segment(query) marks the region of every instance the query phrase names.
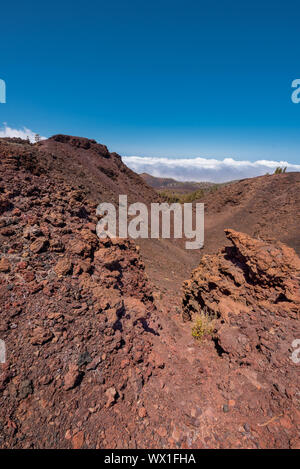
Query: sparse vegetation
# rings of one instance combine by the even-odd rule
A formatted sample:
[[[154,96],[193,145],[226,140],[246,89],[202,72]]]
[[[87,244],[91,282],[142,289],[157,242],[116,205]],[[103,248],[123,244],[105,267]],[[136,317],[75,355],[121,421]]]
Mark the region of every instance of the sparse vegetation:
[[[158,191],[158,192],[164,201],[170,204],[172,203],[176,203],[180,202],[180,200],[181,194],[172,193],[167,191]]]
[[[196,316],[192,329],[192,337],[200,341],[202,340],[204,336],[208,335],[213,333],[215,325],[215,318],[213,318],[201,312]]]
[[[161,196],[164,200],[170,204],[173,203],[190,203],[196,200],[201,198],[205,195],[209,193],[214,192],[219,189],[219,184],[218,186],[217,184],[212,186],[207,189],[200,189],[192,192],[186,193],[180,193],[172,191],[164,190],[162,190],[158,191]]]
[[[284,168],[280,167],[277,167],[275,170],[274,174],[282,174],[286,173],[287,167],[282,167]]]

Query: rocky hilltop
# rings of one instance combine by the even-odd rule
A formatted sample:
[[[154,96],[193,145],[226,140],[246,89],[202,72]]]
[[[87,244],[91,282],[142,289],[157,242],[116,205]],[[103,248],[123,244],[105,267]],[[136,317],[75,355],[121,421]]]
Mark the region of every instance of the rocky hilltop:
[[[54,179],[56,184],[63,183],[81,189],[83,193],[95,202],[108,201],[117,202],[119,194],[127,194],[129,201],[136,202],[137,196],[141,202],[153,201],[157,197],[155,192],[135,173],[128,168],[122,161],[120,155],[113,152],[109,152],[106,146],[86,138],[63,135],[56,135],[33,145],[21,139],[0,139],[1,163],[2,169],[18,170],[23,168],[38,176],[43,174]]]
[[[175,307],[180,297],[179,280],[188,277],[188,259],[178,246],[171,243],[149,244],[148,249],[156,269],[157,282],[154,296],[151,264],[144,265],[144,253],[130,240],[99,240],[96,234],[96,207],[101,199],[116,201],[119,193],[125,193],[134,202],[137,196],[146,203],[157,200],[157,194],[122,163],[120,157],[94,141],[81,138],[59,135],[34,145],[17,139],[0,139],[0,338],[6,342],[7,362],[0,365],[0,448],[298,448],[300,427],[298,365],[291,360],[292,341],[299,336],[299,259],[292,249],[280,243],[270,243],[230,230],[225,231],[229,242],[219,253],[204,257],[189,281],[184,283],[183,308]],[[196,316],[201,313],[214,320],[214,328],[199,342],[192,337],[192,326]]]

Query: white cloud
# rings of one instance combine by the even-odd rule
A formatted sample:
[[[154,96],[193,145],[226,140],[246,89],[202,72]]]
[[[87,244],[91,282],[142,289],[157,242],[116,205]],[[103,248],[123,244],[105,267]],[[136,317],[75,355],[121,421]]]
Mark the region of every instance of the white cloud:
[[[20,129],[14,129],[10,127],[5,123],[4,123],[2,129],[0,126],[0,138],[4,138],[7,137],[11,138],[16,137],[26,140],[28,138],[33,144],[35,141],[35,136],[37,133],[25,127],[24,127]],[[42,140],[46,139],[46,137],[40,136],[41,141]]]
[[[170,177],[180,181],[200,181],[223,182],[231,180],[253,177],[266,174],[267,172],[272,173],[278,166],[283,167],[287,167],[287,171],[300,171],[300,165],[291,164],[286,161],[276,161],[260,160],[252,162],[250,161],[238,161],[231,158],[226,158],[222,160],[196,157],[194,158],[166,158],[150,157],[128,156],[122,158],[124,163],[130,168],[138,173],[145,172],[157,177]]]

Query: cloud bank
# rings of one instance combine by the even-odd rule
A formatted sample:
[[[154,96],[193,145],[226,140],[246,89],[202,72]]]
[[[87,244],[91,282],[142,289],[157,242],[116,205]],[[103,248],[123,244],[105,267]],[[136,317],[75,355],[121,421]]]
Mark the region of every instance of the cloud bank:
[[[273,173],[277,167],[287,167],[287,171],[300,171],[300,165],[292,164],[285,161],[258,160],[253,162],[245,160],[241,161],[235,160],[231,158],[226,158],[222,160],[196,157],[192,158],[169,158],[153,157],[127,156],[122,158],[123,162],[130,168],[137,173],[141,173],[145,172],[157,177],[168,177],[173,178],[179,181],[197,181],[224,182],[232,180],[258,176],[268,173]],[[37,133],[25,127],[19,129],[11,128],[5,122],[0,129],[0,138],[9,137],[9,138],[16,137],[25,139],[29,138],[30,142],[34,143],[36,134]],[[47,137],[40,136],[41,141]]]
[[[26,140],[28,137],[30,141],[30,142],[34,143],[35,141],[35,136],[37,133],[25,127],[24,127],[20,129],[15,129],[10,127],[5,123],[4,122],[3,127],[0,127],[0,138],[4,138],[7,137],[11,138],[16,137]],[[46,137],[40,136],[41,141],[42,140],[46,139]]]
[[[260,160],[252,162],[248,161],[238,161],[231,158],[226,158],[222,160],[196,157],[194,158],[179,158],[179,159],[151,157],[128,156],[122,158],[123,162],[130,168],[136,172],[141,173],[145,172],[157,177],[169,177],[181,181],[200,181],[221,182],[258,176],[268,173],[273,173],[278,166],[283,167],[287,167],[287,171],[300,171],[300,165],[291,164],[286,161],[276,161]]]

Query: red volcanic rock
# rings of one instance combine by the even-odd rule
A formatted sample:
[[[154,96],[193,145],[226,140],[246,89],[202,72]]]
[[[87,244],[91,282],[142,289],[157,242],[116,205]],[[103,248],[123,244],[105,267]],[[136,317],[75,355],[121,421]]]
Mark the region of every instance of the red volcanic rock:
[[[84,443],[84,433],[83,431],[79,431],[73,436],[72,441],[73,449],[81,449]]]
[[[258,362],[263,358],[269,360],[275,364],[290,362],[290,348],[298,328],[300,309],[300,260],[293,250],[279,242],[272,244],[260,240],[256,240],[247,235],[230,230],[226,230],[226,236],[233,242],[233,247],[227,247],[214,256],[204,256],[198,268],[193,271],[191,279],[184,284],[183,308],[183,320],[192,320],[197,313],[203,312],[210,316],[219,318],[217,331],[215,339],[221,353],[225,353],[235,360],[244,360],[251,363]]]
[[[70,274],[72,270],[73,265],[71,261],[67,258],[64,258],[59,260],[54,268],[55,273],[60,277],[60,276],[64,276]]]
[[[141,407],[138,412],[139,417],[143,419],[144,418],[147,416],[147,412],[145,408],[146,407]]]
[[[78,241],[73,243],[72,241],[69,247],[69,251],[73,254],[80,256],[86,257],[90,254],[91,250],[91,247],[87,244],[80,240]]]
[[[124,299],[124,303],[126,311],[130,314],[132,320],[135,321],[142,320],[146,320],[148,315],[148,312],[146,307],[145,306],[139,299],[131,297],[127,297],[125,298]]]
[[[2,259],[1,257],[0,264],[0,272],[6,273],[10,271],[11,268],[10,263],[7,259],[3,257]]]
[[[226,230],[226,236],[233,243],[233,247],[227,247],[219,252],[216,256],[204,256],[198,268],[194,270],[191,279],[184,284],[183,310],[183,316],[185,320],[190,320],[195,313],[203,311],[210,315],[215,315],[228,322],[230,317],[263,316],[267,313],[273,316],[283,317],[296,319],[299,315],[300,301],[299,279],[300,271],[300,260],[292,248],[287,247],[281,243],[271,244],[260,240],[256,240],[247,235],[230,230]]]
[[[7,345],[7,363],[0,366],[0,410],[1,431],[0,446],[4,448],[38,447],[43,448],[110,447],[118,440],[129,443],[139,438],[135,423],[138,408],[137,389],[140,393],[148,379],[148,356],[152,348],[155,323],[155,308],[144,271],[144,267],[133,243],[129,240],[101,242],[95,233],[97,220],[95,203],[88,192],[94,187],[106,193],[107,200],[113,201],[118,191],[135,193],[140,178],[124,166],[117,155],[111,155],[105,147],[87,140],[57,137],[44,144],[35,145],[0,139],[0,196],[10,189],[9,202],[3,200],[0,204],[0,338]],[[134,370],[135,379],[129,381],[127,370]],[[120,181],[112,182],[110,170],[114,176],[120,175]],[[88,174],[80,181],[83,164]],[[133,323],[130,316],[145,319]],[[131,436],[126,430],[128,426],[134,429]],[[7,424],[7,415],[13,416],[11,423]],[[151,328],[147,325],[152,315]],[[112,404],[116,413],[110,413]]]
[[[33,330],[31,338],[31,343],[34,345],[42,345],[51,340],[54,336],[52,332],[41,327],[37,327]]]
[[[35,240],[29,247],[32,252],[37,254],[42,252],[46,250],[48,245],[48,240],[44,238],[39,238]]]
[[[185,288],[184,317],[189,320],[199,310],[217,316],[214,335],[199,343],[192,339],[190,322],[183,324],[173,302],[179,283],[173,279],[173,271],[167,266],[165,276],[170,276],[165,284],[156,248],[150,255],[162,285],[170,287],[163,290],[168,309],[160,305],[160,321],[140,252],[132,241],[124,239],[101,240],[95,235],[97,203],[103,201],[116,202],[119,193],[128,194],[128,200],[157,201],[155,193],[121,162],[120,157],[95,141],[67,136],[56,136],[36,145],[14,139],[0,139],[0,328],[0,338],[6,346],[6,363],[0,365],[0,448],[7,448],[261,448],[296,448],[299,444],[299,414],[298,365],[291,360],[292,340],[298,337],[299,291],[299,262],[292,251],[282,245],[265,243],[234,232],[227,232],[234,244],[216,255],[204,258]],[[158,251],[168,257],[178,256],[178,266],[182,260],[179,249],[171,250],[171,244],[163,243]]]
[[[64,389],[67,391],[72,389],[75,387],[79,384],[82,377],[82,372],[80,372],[78,366],[73,364],[69,365],[69,370],[64,377]]]
[[[118,394],[115,388],[114,387],[110,387],[112,388],[107,389],[105,393],[107,397],[106,406],[107,408],[112,406],[115,402]]]

